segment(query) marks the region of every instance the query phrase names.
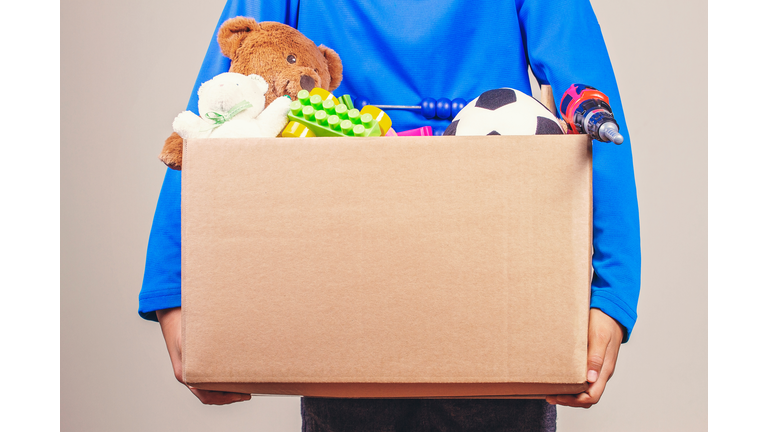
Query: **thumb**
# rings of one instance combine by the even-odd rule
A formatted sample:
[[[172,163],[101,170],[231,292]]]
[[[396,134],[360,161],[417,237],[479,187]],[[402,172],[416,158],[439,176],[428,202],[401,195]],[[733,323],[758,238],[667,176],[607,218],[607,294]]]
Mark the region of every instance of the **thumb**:
[[[587,380],[591,383],[597,382],[603,367],[607,349],[611,338],[610,334],[606,332],[599,326],[590,326],[588,342],[588,364]]]
[[[592,383],[596,382],[599,376],[602,369],[604,354],[604,350],[603,353],[594,353],[590,352],[588,358],[588,369],[587,378],[588,382]],[[592,351],[592,349],[589,350]]]

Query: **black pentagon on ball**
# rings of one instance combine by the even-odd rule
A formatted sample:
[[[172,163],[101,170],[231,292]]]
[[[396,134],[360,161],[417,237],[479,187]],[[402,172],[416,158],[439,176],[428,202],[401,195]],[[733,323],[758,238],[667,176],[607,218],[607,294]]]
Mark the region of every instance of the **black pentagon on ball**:
[[[512,89],[502,88],[487,91],[481,94],[476,101],[476,107],[491,110],[495,110],[505,105],[513,103],[517,100],[515,91]]]
[[[456,134],[457,126],[459,122],[458,118],[457,120],[455,120],[444,130],[443,135],[444,136],[455,136]]]
[[[535,134],[537,135],[552,134],[563,134],[561,127],[555,122],[550,119],[543,117],[537,116],[537,126]]]

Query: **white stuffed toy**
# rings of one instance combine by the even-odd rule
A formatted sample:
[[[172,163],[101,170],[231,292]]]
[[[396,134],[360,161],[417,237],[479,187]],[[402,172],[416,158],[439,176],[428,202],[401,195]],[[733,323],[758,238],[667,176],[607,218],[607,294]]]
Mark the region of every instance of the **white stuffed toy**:
[[[189,111],[181,112],[173,122],[173,130],[185,139],[196,138],[276,137],[288,123],[287,115],[291,101],[290,97],[278,97],[265,109],[265,95],[269,86],[262,77],[254,74],[247,76],[237,73],[226,72],[221,74],[202,84],[198,90],[199,101],[198,105],[200,117]]]

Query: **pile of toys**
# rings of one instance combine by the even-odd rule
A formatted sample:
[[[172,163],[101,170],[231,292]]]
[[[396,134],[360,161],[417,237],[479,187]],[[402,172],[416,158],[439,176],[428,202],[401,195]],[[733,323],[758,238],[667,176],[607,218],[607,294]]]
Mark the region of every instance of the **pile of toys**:
[[[420,105],[372,105],[365,99],[352,100],[350,94],[337,98],[330,92],[321,88],[299,91],[297,100],[290,103],[290,110],[287,115],[289,122],[280,135],[284,137],[432,136],[432,130],[430,126],[402,132],[394,132],[390,118],[382,109],[404,109],[417,111],[427,118],[453,119],[452,123],[444,131],[443,135],[467,136],[472,135],[535,135],[573,133],[589,134],[595,140],[620,144],[623,140],[606,96],[595,88],[581,84],[574,84],[564,94],[560,104],[561,121],[537,100],[518,90],[507,88],[488,90],[468,103],[461,99],[449,100],[445,97],[437,101],[430,98],[424,99]]]
[[[174,129],[182,138],[237,137],[290,137],[294,138],[325,137],[431,136],[433,132],[429,126],[398,133],[394,131],[390,117],[382,109],[363,100],[356,109],[350,94],[337,98],[329,91],[318,87],[298,91],[296,100],[291,100],[289,96],[278,98],[267,106],[265,96],[269,86],[263,78],[254,74],[247,76],[238,73],[226,72],[201,85],[199,93],[200,118],[188,110],[178,115],[173,124]],[[595,88],[575,83],[564,94],[559,107],[562,123],[553,113],[537,100],[518,90],[507,88],[489,90],[467,103],[460,99],[450,102],[447,98],[434,105],[427,99],[421,106],[384,106],[392,109],[405,109],[418,108],[425,117],[453,118],[443,135],[467,136],[488,135],[540,135],[574,133],[588,134],[595,140],[620,144],[623,140],[606,96]]]
[[[578,133],[587,134],[595,140],[620,144],[623,140],[606,96],[595,88],[575,83],[564,94],[559,107],[560,119],[532,97],[518,90],[507,88],[488,90],[470,102],[460,98],[425,98],[417,105],[374,105],[364,98],[353,99],[349,94],[338,98],[331,93],[341,83],[341,59],[333,50],[313,42],[296,30],[284,24],[267,22],[257,23],[253,18],[235,17],[222,24],[217,39],[223,54],[232,60],[229,72],[221,74],[200,86],[198,115],[190,111],[180,113],[173,123],[174,133],[166,139],[159,157],[168,167],[178,170],[182,167],[183,140],[192,138],[319,137],[432,136],[434,130],[429,126],[398,132],[393,129],[391,120],[384,110],[412,110],[427,119],[452,120],[445,131],[435,131],[434,135],[528,135]],[[290,44],[295,51],[286,58],[282,50],[275,49],[274,41]],[[236,56],[237,52],[248,52],[247,56]]]

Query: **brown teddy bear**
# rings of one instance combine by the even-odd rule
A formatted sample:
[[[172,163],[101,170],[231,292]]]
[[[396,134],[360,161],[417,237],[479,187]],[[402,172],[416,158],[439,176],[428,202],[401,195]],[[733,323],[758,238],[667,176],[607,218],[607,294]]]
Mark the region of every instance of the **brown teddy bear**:
[[[217,38],[222,53],[232,61],[229,71],[247,75],[255,74],[264,78],[270,87],[265,95],[267,105],[277,98],[287,94],[295,101],[300,90],[319,87],[332,92],[338,87],[342,78],[342,66],[341,59],[335,51],[322,45],[317,45],[297,30],[287,25],[275,22],[256,22],[253,18],[235,17],[224,22],[219,30]],[[180,170],[182,163],[183,140],[175,131],[165,142],[159,158],[170,168]]]

